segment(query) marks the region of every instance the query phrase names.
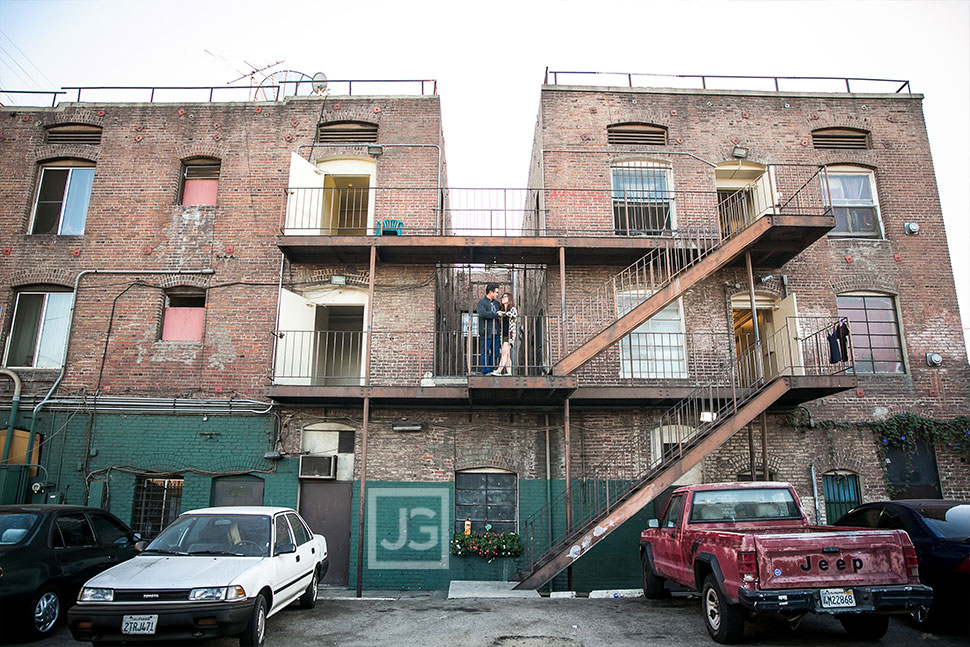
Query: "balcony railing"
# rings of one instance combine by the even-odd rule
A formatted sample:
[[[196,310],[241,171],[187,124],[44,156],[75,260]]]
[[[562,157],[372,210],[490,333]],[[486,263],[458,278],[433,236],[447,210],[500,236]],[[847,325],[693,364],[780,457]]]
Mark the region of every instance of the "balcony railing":
[[[651,332],[631,333],[580,370],[577,375],[580,386],[609,386],[694,385],[724,378],[721,368],[728,359],[734,357],[733,371],[741,384],[753,383],[761,375],[834,375],[852,371],[852,361],[842,358],[832,363],[827,337],[837,319],[800,317],[790,319],[770,336],[756,344],[753,336],[708,331],[681,333]],[[273,384],[296,386],[425,386],[444,385],[489,372],[500,365],[503,338],[497,335],[488,343],[475,324],[473,330],[419,331],[279,331]],[[510,350],[510,376],[545,376],[561,355],[557,317],[519,316],[516,321],[517,336]],[[365,377],[364,363],[369,343],[371,358],[369,378]],[[491,361],[483,354],[489,347],[492,353]]]
[[[731,194],[714,190],[528,189],[509,189],[373,187],[287,188],[285,209],[281,219],[281,230],[285,235],[306,236],[418,235],[445,236],[655,237],[672,238],[705,236],[715,240],[753,219],[769,214],[822,215],[828,213],[824,175],[817,166],[777,165],[749,185]]]

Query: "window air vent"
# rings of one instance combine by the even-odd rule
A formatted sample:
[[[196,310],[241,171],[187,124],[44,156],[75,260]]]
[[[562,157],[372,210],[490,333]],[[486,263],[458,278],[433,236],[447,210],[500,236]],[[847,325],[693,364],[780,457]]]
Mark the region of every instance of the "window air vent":
[[[333,144],[348,143],[377,143],[378,125],[360,122],[332,122],[318,125],[317,143]]]
[[[102,128],[97,126],[74,124],[54,126],[46,130],[46,144],[76,144],[97,145],[101,144]]]
[[[337,467],[337,456],[317,456],[305,455],[300,457],[299,472],[299,478],[318,479],[335,479]]]
[[[827,129],[822,131],[816,131],[812,133],[813,145],[815,149],[866,149],[870,148],[869,141],[869,135],[867,132],[848,129]]]
[[[667,145],[667,131],[665,127],[648,124],[632,123],[611,125],[607,127],[609,144],[626,145]]]

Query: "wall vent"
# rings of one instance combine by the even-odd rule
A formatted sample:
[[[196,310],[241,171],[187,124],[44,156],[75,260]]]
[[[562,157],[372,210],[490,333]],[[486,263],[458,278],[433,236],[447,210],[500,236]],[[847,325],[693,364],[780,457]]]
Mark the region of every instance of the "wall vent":
[[[667,145],[667,128],[651,124],[635,123],[626,123],[607,126],[608,144],[625,145]]]
[[[364,122],[331,122],[318,125],[317,133],[317,143],[330,144],[359,143],[377,143],[378,125]]]
[[[869,133],[865,131],[849,129],[826,129],[812,132],[813,147],[816,149],[847,149],[851,150],[866,149],[870,149]]]
[[[48,128],[46,132],[46,144],[76,144],[97,145],[101,144],[102,132],[102,128],[97,126],[78,124],[68,124]]]

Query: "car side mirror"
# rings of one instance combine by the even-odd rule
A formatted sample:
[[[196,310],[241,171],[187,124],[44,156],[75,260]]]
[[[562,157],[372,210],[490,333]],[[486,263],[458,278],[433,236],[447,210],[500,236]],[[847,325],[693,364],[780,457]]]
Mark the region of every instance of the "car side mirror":
[[[134,542],[138,542],[142,540],[143,537],[142,537],[141,533],[133,533],[132,537]]]
[[[147,547],[148,543],[147,541],[140,540],[135,542],[134,546],[136,550],[140,552],[144,551]]]
[[[284,543],[286,544],[281,544],[276,548],[276,552],[278,555],[283,554],[296,553],[296,546],[292,543]]]
[[[648,528],[659,528],[659,520],[654,518],[655,519],[649,519],[648,524]]]

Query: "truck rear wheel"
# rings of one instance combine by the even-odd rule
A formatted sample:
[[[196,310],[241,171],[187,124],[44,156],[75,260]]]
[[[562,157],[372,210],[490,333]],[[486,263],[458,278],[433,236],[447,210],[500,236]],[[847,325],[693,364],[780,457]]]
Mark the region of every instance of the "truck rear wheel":
[[[701,607],[707,629],[712,638],[717,642],[723,644],[737,643],[743,635],[745,618],[743,610],[738,605],[730,603],[721,592],[713,575],[708,575],[704,581],[701,597]]]
[[[670,591],[665,588],[665,579],[656,575],[653,571],[649,556],[645,551],[642,556],[642,580],[645,599],[664,599],[670,597]]]
[[[837,616],[840,622],[847,633],[855,638],[866,640],[879,640],[887,633],[889,622],[889,617],[885,615],[867,614],[845,614]]]

